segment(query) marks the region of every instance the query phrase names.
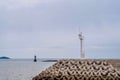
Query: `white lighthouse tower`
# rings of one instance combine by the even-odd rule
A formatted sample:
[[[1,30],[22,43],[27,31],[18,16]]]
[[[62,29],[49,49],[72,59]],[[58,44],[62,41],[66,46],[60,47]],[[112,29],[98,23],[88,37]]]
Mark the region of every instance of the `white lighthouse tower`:
[[[83,50],[83,44],[84,36],[82,35],[82,31],[79,35],[80,43],[80,58],[83,59],[85,58],[85,54]]]

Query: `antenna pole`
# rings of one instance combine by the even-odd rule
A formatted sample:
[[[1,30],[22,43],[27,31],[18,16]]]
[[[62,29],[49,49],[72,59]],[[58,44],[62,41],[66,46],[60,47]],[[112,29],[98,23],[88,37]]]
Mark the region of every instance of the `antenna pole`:
[[[85,56],[83,52],[83,39],[84,41],[83,37],[85,36],[82,35],[82,31],[79,35],[80,43],[80,55],[82,60]]]

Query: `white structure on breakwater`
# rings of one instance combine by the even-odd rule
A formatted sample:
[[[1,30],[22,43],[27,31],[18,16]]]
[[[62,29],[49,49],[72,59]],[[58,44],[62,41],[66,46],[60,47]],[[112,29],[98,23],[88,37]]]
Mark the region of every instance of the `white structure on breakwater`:
[[[83,44],[84,36],[82,35],[82,31],[79,35],[80,43],[80,55],[81,59],[84,59],[85,57],[85,52],[83,50]]]

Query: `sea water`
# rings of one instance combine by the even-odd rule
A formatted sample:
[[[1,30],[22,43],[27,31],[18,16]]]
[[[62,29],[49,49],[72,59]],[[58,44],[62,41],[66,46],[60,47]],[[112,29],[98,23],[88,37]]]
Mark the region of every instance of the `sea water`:
[[[38,62],[33,62],[33,60],[29,59],[30,60],[26,59],[18,59],[20,60],[16,59],[11,59],[9,60],[0,60],[0,80],[32,80],[33,77],[39,74],[39,73],[55,63],[56,62],[43,62],[40,60],[36,61]]]

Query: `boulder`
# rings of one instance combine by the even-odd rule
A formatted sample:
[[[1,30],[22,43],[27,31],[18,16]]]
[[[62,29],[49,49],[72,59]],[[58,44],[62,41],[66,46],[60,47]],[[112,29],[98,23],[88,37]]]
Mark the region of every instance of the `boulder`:
[[[120,72],[115,69],[111,64],[104,60],[86,60],[82,59],[84,60],[78,59],[71,59],[67,60],[61,60],[56,63],[40,73],[40,74],[36,76],[31,80],[120,80]]]

